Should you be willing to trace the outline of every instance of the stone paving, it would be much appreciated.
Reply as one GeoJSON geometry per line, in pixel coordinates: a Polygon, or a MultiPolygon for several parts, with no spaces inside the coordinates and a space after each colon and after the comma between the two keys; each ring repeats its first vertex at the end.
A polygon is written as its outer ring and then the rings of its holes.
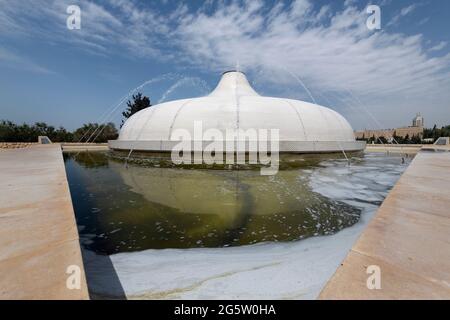
{"type": "MultiPolygon", "coordinates": [[[[37,145],[19,149],[0,150],[0,299],[89,299],[88,295],[76,224],[61,151],[59,143],[49,145],[37,145]],[[66,273],[70,265],[79,266],[80,276],[80,289],[68,289],[66,282],[70,274],[66,273]]],[[[77,285],[76,279],[72,284],[77,285]]]]}
{"type": "Polygon", "coordinates": [[[376,214],[319,296],[320,299],[450,299],[450,152],[438,151],[420,151],[389,194],[376,214]],[[368,289],[367,280],[372,274],[367,274],[367,268],[374,265],[380,267],[381,289],[368,289]]]}

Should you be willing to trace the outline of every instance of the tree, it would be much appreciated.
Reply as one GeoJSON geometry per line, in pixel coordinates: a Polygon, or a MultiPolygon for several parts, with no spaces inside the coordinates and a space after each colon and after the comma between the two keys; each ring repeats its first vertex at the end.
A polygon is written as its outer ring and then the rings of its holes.
{"type": "Polygon", "coordinates": [[[69,142],[73,140],[71,132],[67,132],[63,127],[56,129],[52,126],[48,126],[45,122],[38,122],[33,125],[29,125],[25,123],[18,125],[10,121],[0,121],[0,141],[5,142],[37,142],[39,136],[47,136],[51,140],[55,142],[63,142],[61,141],[69,142]]]}
{"type": "Polygon", "coordinates": [[[16,128],[16,125],[10,121],[8,121],[2,120],[0,123],[0,141],[3,142],[12,142],[14,138],[14,132],[16,128]]]}
{"type": "Polygon", "coordinates": [[[83,140],[80,142],[106,142],[109,140],[113,140],[117,138],[118,132],[113,122],[110,122],[106,124],[91,123],[83,124],[83,126],[77,129],[73,133],[73,140],[78,141],[83,140]]]}
{"type": "Polygon", "coordinates": [[[439,134],[436,124],[435,124],[432,129],[431,132],[431,136],[435,141],[439,136],[439,134]]]}
{"type": "Polygon", "coordinates": [[[113,140],[117,139],[118,135],[118,131],[116,128],[114,123],[110,122],[105,125],[102,125],[100,129],[102,129],[102,131],[100,135],[98,136],[98,140],[92,142],[106,142],[109,140],[113,140]]]}
{"type": "Polygon", "coordinates": [[[98,126],[98,124],[94,123],[86,123],[81,126],[81,127],[76,129],[73,133],[73,141],[76,141],[85,142],[92,136],[93,139],[93,134],[95,130],[98,126]]]}
{"type": "Polygon", "coordinates": [[[118,131],[113,123],[109,123],[100,125],[96,123],[90,123],[86,124],[72,132],[68,131],[62,127],[57,128],[50,126],[43,122],[38,122],[33,125],[29,125],[25,123],[18,125],[10,121],[0,120],[0,142],[38,142],[38,136],[46,136],[53,142],[66,142],[79,141],[82,136],[85,142],[89,137],[89,142],[105,142],[116,139],[118,135],[118,131]]]}
{"type": "Polygon", "coordinates": [[[405,144],[409,144],[410,143],[410,139],[409,134],[405,134],[407,135],[404,137],[403,143],[405,144]]]}
{"type": "Polygon", "coordinates": [[[419,135],[413,135],[411,139],[410,138],[410,143],[415,144],[421,144],[421,139],[419,135]]]}
{"type": "Polygon", "coordinates": [[[137,93],[137,94],[132,96],[132,100],[128,101],[126,110],[122,112],[122,114],[124,118],[120,127],[122,127],[126,119],[127,119],[139,111],[151,106],[150,100],[148,97],[144,96],[143,97],[141,93],[137,93]]]}
{"type": "Polygon", "coordinates": [[[382,136],[378,137],[378,139],[379,143],[383,144],[387,144],[388,141],[387,140],[384,136],[382,136]]]}
{"type": "Polygon", "coordinates": [[[64,127],[61,126],[57,129],[56,130],[54,136],[54,138],[50,140],[57,142],[72,142],[74,141],[73,137],[73,133],[66,130],[64,127]]]}

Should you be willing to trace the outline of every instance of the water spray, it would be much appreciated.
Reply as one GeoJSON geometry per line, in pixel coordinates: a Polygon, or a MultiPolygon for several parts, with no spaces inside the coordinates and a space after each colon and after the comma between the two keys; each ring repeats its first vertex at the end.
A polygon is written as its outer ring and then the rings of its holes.
{"type": "MultiPolygon", "coordinates": [[[[311,92],[307,87],[300,77],[288,70],[283,67],[281,68],[297,80],[297,82],[301,84],[302,88],[303,87],[310,97],[313,103],[317,105],[317,103],[311,92]]],[[[344,149],[339,141],[337,141],[338,145],[346,160],[349,166],[350,166],[350,159],[348,158],[344,149]]],[[[319,111],[324,119],[328,123],[327,119],[319,105],[319,111]]]]}

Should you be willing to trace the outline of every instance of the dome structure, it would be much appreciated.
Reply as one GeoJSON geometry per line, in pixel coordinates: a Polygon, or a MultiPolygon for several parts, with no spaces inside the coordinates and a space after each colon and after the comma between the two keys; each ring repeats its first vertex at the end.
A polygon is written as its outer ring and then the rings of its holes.
{"type": "Polygon", "coordinates": [[[305,153],[326,152],[356,151],[364,149],[366,143],[355,140],[352,128],[346,119],[338,113],[328,108],[299,100],[261,96],[251,87],[244,73],[236,71],[229,71],[224,73],[216,88],[207,96],[196,98],[177,100],[158,104],[140,111],[131,116],[124,124],[117,140],[109,141],[110,148],[118,150],[161,151],[171,151],[173,147],[179,141],[171,141],[172,133],[178,129],[185,129],[194,136],[194,123],[201,120],[203,132],[209,129],[217,129],[224,133],[228,129],[279,129],[279,152],[305,153]]]}

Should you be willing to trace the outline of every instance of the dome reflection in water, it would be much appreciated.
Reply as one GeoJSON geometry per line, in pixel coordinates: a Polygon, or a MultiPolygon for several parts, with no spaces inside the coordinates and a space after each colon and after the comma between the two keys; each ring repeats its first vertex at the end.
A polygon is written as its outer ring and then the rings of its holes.
{"type": "Polygon", "coordinates": [[[126,167],[123,162],[110,157],[106,152],[64,153],[67,173],[81,239],[85,248],[103,254],[150,249],[236,246],[268,241],[291,241],[313,236],[332,234],[357,222],[360,214],[360,209],[338,201],[332,200],[312,191],[308,185],[309,175],[319,161],[307,161],[300,167],[280,170],[276,176],[261,176],[259,170],[216,170],[149,167],[131,163],[126,167]]]}

